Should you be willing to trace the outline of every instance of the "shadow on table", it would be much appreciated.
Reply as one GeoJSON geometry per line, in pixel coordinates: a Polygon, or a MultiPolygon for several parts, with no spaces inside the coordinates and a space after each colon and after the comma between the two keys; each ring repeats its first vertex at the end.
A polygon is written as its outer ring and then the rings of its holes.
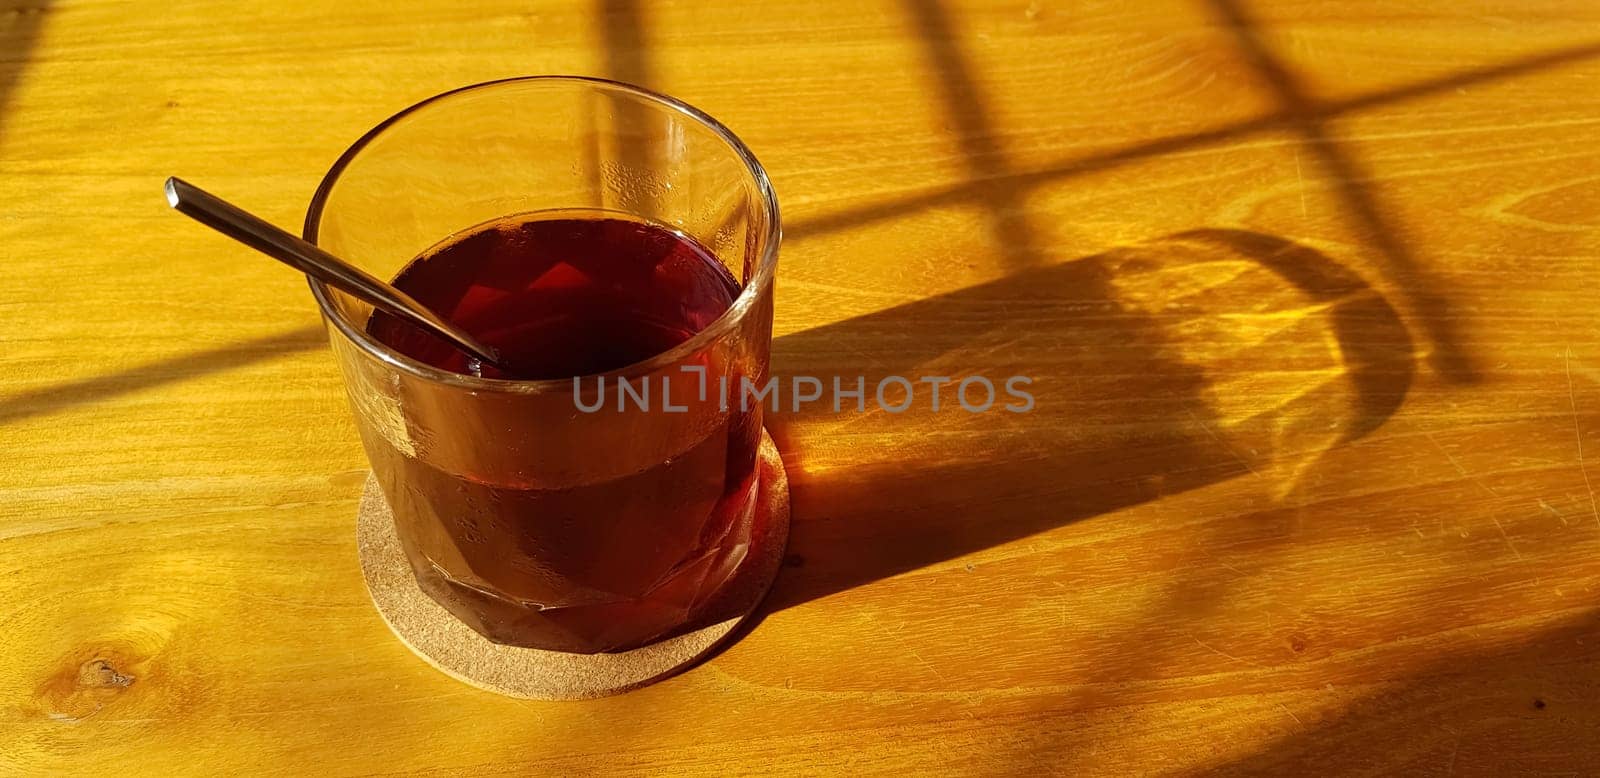
{"type": "Polygon", "coordinates": [[[1214,772],[1227,775],[1279,775],[1360,769],[1401,774],[1576,775],[1575,768],[1593,767],[1595,734],[1600,728],[1600,611],[1591,609],[1517,645],[1503,645],[1447,656],[1397,682],[1375,686],[1368,696],[1325,718],[1305,721],[1300,730],[1267,745],[1263,750],[1220,767],[1214,772]]]}
{"type": "MultiPolygon", "coordinates": [[[[1240,476],[1262,477],[1284,494],[1324,451],[1376,429],[1400,406],[1414,375],[1413,340],[1390,303],[1345,267],[1315,250],[1273,236],[1233,230],[1199,230],[1004,277],[996,281],[781,338],[774,343],[773,372],[780,377],[811,376],[852,389],[860,375],[867,390],[865,412],[818,403],[772,415],[769,422],[790,474],[793,516],[788,564],[764,608],[775,611],[1089,518],[1240,476]],[[950,376],[934,412],[929,384],[916,382],[913,405],[899,414],[878,408],[873,389],[886,377],[950,376]],[[985,376],[998,390],[992,409],[974,414],[958,405],[958,381],[985,376]],[[1020,414],[1003,408],[1024,403],[1005,392],[1006,380],[1026,376],[1034,407],[1020,414]]],[[[988,399],[980,384],[971,381],[967,398],[976,406],[988,399]]],[[[904,391],[887,384],[885,400],[899,404],[904,391]]]]}
{"type": "Polygon", "coordinates": [[[602,43],[603,73],[607,78],[644,87],[654,88],[654,69],[651,62],[651,50],[647,41],[648,30],[644,10],[637,0],[595,0],[592,10],[596,17],[602,43]]]}
{"type": "Polygon", "coordinates": [[[1365,243],[1381,260],[1386,276],[1394,280],[1414,313],[1426,340],[1433,345],[1429,358],[1439,374],[1454,383],[1471,383],[1479,380],[1477,369],[1462,346],[1448,298],[1438,293],[1435,280],[1407,237],[1405,226],[1381,204],[1377,184],[1381,179],[1372,173],[1329,126],[1329,108],[1313,99],[1297,74],[1277,58],[1260,33],[1260,26],[1239,0],[1207,0],[1207,4],[1231,32],[1238,50],[1274,96],[1306,149],[1331,181],[1346,218],[1365,243]]]}
{"type": "Polygon", "coordinates": [[[279,334],[186,354],[125,370],[31,390],[0,400],[0,424],[48,414],[83,404],[103,401],[132,392],[235,369],[283,355],[313,350],[324,346],[327,339],[321,326],[308,326],[279,334]]]}
{"type": "Polygon", "coordinates": [[[50,8],[50,0],[20,0],[0,5],[0,131],[4,130],[9,97],[28,64],[31,50],[50,8]]]}

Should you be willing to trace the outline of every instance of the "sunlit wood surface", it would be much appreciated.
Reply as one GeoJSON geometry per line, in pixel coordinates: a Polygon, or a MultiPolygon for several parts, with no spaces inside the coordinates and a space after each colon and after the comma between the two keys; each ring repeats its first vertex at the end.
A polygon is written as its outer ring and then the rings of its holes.
{"type": "Polygon", "coordinates": [[[1600,774],[1600,5],[1582,0],[1472,2],[777,0],[648,3],[0,0],[0,774],[884,773],[1243,773],[1600,774]],[[440,90],[509,75],[552,72],[607,74],[661,88],[701,106],[739,131],[771,170],[786,212],[773,369],[781,374],[1033,376],[1034,413],[791,414],[774,422],[795,484],[793,555],[757,629],[709,663],[648,690],[595,702],[544,704],[505,700],[452,681],[407,652],[371,610],[354,558],[353,513],[366,466],[304,282],[166,210],[158,184],[177,173],[294,226],[321,174],[350,141],[392,112],[440,90]]]}

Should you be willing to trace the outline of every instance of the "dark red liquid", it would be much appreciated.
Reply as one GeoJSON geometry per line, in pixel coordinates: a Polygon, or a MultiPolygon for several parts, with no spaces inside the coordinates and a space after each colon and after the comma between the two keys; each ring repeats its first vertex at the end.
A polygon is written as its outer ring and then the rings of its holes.
{"type": "MultiPolygon", "coordinates": [[[[487,637],[502,643],[581,653],[622,649],[659,637],[692,618],[744,560],[752,532],[756,454],[761,428],[759,408],[747,413],[702,405],[679,417],[582,415],[569,404],[492,392],[473,392],[427,384],[398,399],[408,431],[405,444],[365,427],[362,435],[418,582],[432,597],[487,637]],[[666,453],[637,463],[646,444],[666,453]],[[682,432],[659,433],[663,422],[682,432]],[[610,433],[611,445],[592,442],[610,433]]],[[[483,368],[486,378],[561,379],[622,368],[677,346],[720,316],[740,292],[739,284],[706,248],[668,229],[624,219],[562,216],[504,219],[449,241],[413,262],[395,280],[395,285],[502,353],[508,369],[483,368]]],[[[368,332],[398,351],[434,366],[461,373],[473,372],[464,354],[389,315],[377,314],[368,332]]]]}
{"type": "MultiPolygon", "coordinates": [[[[528,221],[507,220],[478,230],[439,248],[407,267],[392,283],[499,352],[510,370],[481,366],[482,377],[534,380],[589,375],[627,366],[668,350],[704,328],[724,312],[739,293],[739,283],[709,251],[693,240],[658,226],[616,218],[553,218],[528,221]]],[[[441,340],[386,314],[374,316],[368,331],[400,352],[439,368],[478,375],[480,367],[441,340]]]]}

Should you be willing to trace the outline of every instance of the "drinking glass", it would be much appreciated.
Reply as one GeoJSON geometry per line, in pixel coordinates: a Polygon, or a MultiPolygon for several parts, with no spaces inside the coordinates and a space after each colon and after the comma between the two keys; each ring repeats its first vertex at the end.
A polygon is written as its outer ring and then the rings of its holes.
{"type": "Polygon", "coordinates": [[[742,286],[733,304],[715,321],[673,349],[597,377],[527,381],[490,379],[444,371],[394,351],[367,333],[371,305],[312,280],[367,455],[418,584],[431,597],[490,640],[511,645],[584,653],[632,648],[691,624],[746,557],[752,539],[762,427],[762,406],[728,401],[719,386],[764,385],[768,377],[774,275],[780,238],[778,207],[767,175],[746,146],[719,122],[680,101],[633,86],[591,78],[549,76],[510,79],[461,88],[422,101],[376,126],[342,155],[318,187],[305,220],[304,238],[387,279],[446,237],[509,215],[557,211],[612,212],[677,230],[708,248],[742,286]],[[620,383],[649,387],[649,407],[610,396],[620,383]],[[671,384],[671,412],[658,400],[664,384],[671,384]],[[603,385],[607,402],[597,411],[591,408],[603,385]]]}

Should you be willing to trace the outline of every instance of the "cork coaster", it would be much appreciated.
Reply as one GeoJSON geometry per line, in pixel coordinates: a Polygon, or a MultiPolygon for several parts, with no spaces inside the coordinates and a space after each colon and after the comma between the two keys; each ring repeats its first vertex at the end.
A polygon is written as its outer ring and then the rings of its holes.
{"type": "Polygon", "coordinates": [[[626,652],[585,655],[508,646],[489,641],[436,603],[418,587],[395,533],[392,517],[373,476],[368,478],[358,511],[357,537],[361,568],[370,594],[382,618],[405,645],[442,672],[477,687],[516,698],[548,700],[593,698],[624,692],[666,678],[709,654],[755,610],[778,572],[787,542],[789,518],[788,486],[781,459],[770,437],[764,432],[759,456],[760,482],[751,549],[739,569],[710,606],[709,624],[626,652]]]}

